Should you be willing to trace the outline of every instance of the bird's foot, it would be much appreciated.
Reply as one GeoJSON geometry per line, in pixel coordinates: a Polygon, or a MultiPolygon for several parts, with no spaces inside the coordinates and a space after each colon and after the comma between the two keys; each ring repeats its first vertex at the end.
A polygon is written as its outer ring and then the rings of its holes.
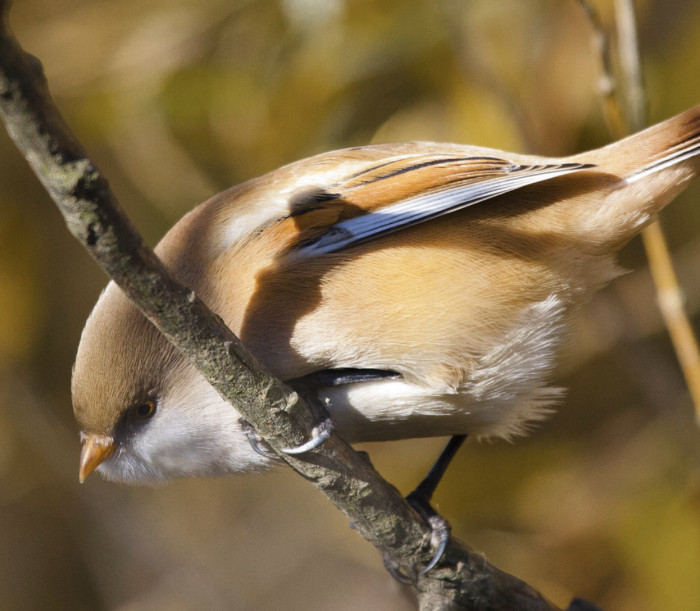
{"type": "MultiPolygon", "coordinates": [[[[318,425],[312,429],[311,438],[304,443],[298,446],[290,448],[282,448],[280,452],[291,455],[296,455],[308,452],[319,447],[329,438],[332,433],[334,426],[330,418],[327,418],[318,425]]],[[[271,449],[267,447],[264,440],[251,424],[245,420],[241,419],[240,422],[243,430],[253,450],[257,453],[264,457],[278,459],[278,455],[271,449]]]]}
{"type": "Polygon", "coordinates": [[[266,458],[275,459],[279,459],[278,455],[271,449],[267,445],[262,437],[249,422],[243,419],[240,419],[240,425],[248,440],[253,450],[258,454],[266,458]]]}
{"type": "Polygon", "coordinates": [[[332,434],[334,427],[332,420],[328,417],[312,429],[311,438],[306,442],[298,446],[291,448],[284,448],[279,451],[289,455],[296,455],[308,452],[317,448],[323,444],[332,434]]]}
{"type": "Polygon", "coordinates": [[[429,499],[421,495],[417,489],[406,497],[407,502],[415,509],[432,529],[431,542],[435,551],[430,561],[424,567],[414,572],[416,576],[412,577],[403,572],[397,564],[384,553],[383,557],[384,565],[391,576],[399,582],[405,584],[413,584],[416,579],[432,570],[442,558],[449,542],[451,531],[449,523],[437,513],[430,504],[429,499]]]}

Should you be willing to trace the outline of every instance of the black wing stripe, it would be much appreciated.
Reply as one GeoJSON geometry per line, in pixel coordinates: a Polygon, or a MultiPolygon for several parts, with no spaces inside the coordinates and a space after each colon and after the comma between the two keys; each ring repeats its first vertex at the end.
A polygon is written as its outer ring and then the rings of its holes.
{"type": "Polygon", "coordinates": [[[329,227],[325,233],[317,238],[299,245],[297,252],[303,256],[313,256],[336,252],[407,227],[450,213],[535,183],[593,167],[591,164],[567,163],[548,166],[515,166],[501,175],[475,181],[470,179],[481,174],[463,175],[455,184],[445,183],[438,187],[420,192],[413,196],[364,214],[337,223],[329,227]]]}

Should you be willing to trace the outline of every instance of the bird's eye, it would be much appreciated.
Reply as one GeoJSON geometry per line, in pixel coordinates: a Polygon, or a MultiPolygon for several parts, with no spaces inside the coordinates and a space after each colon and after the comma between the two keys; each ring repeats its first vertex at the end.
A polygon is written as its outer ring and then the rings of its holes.
{"type": "Polygon", "coordinates": [[[143,420],[151,418],[155,414],[156,408],[155,400],[147,399],[139,404],[134,408],[133,413],[136,417],[143,420]]]}

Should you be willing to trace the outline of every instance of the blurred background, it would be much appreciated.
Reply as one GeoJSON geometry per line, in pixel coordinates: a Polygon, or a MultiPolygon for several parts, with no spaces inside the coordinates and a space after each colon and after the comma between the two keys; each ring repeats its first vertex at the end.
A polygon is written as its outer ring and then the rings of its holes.
{"type": "MultiPolygon", "coordinates": [[[[550,155],[566,154],[605,144],[610,138],[602,118],[596,57],[587,20],[576,0],[79,0],[15,0],[10,20],[22,45],[42,60],[58,107],[109,179],[121,203],[152,245],[187,209],[221,189],[312,153],[371,142],[422,139],[454,141],[550,155]]],[[[265,476],[178,482],[160,488],[131,488],[107,483],[94,476],[81,487],[77,480],[79,441],[69,399],[70,370],[81,328],[106,279],[63,226],[60,216],[4,133],[0,132],[0,609],[372,609],[413,609],[411,598],[385,573],[378,553],[347,526],[347,520],[307,483],[284,468],[265,476]]],[[[436,503],[460,537],[498,566],[529,582],[563,607],[575,594],[613,610],[700,610],[700,430],[659,315],[640,242],[636,239],[621,254],[622,265],[634,270],[600,293],[581,313],[576,334],[562,362],[557,382],[571,389],[558,413],[518,443],[471,444],[462,450],[437,493],[436,503]]],[[[650,121],[658,121],[700,102],[700,4],[695,0],[640,0],[637,4],[650,121]]],[[[700,181],[662,215],[690,310],[700,328],[700,181]]],[[[420,480],[441,448],[443,439],[365,445],[379,471],[406,493],[420,480]]],[[[593,1],[606,24],[614,19],[610,0],[593,1]]]]}

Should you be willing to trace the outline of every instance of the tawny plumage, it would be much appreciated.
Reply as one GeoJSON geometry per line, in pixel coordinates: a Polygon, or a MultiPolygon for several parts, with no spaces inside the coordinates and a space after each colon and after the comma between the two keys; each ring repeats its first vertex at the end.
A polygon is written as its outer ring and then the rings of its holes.
{"type": "MultiPolygon", "coordinates": [[[[289,165],[217,195],[182,218],[155,249],[172,271],[213,309],[271,371],[285,381],[302,378],[328,406],[339,434],[351,442],[456,434],[508,438],[545,414],[560,399],[560,391],[548,386],[558,350],[565,341],[573,312],[594,291],[617,275],[613,254],[657,215],[700,171],[700,105],[683,114],[608,147],[558,160],[453,144],[413,143],[360,147],[320,155],[289,165]]],[[[97,466],[109,478],[138,481],[264,468],[271,460],[252,451],[237,414],[111,284],[100,298],[83,331],[73,378],[74,409],[85,439],[81,478],[97,466]]]]}

